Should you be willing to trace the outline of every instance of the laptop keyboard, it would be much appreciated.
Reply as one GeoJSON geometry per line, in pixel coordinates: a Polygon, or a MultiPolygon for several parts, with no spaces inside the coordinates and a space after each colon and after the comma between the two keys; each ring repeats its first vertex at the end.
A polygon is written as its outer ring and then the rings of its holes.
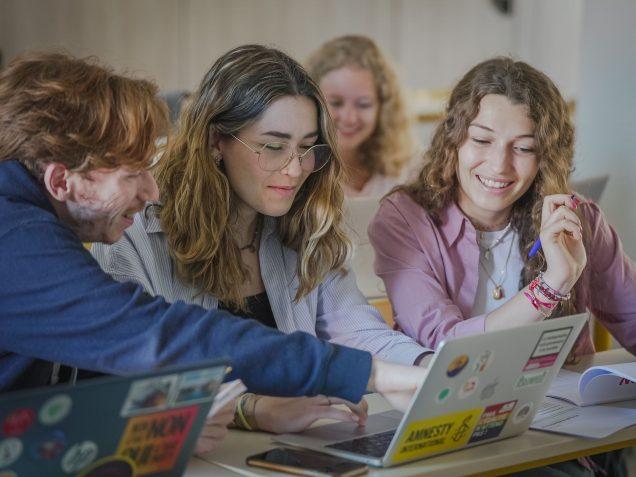
{"type": "Polygon", "coordinates": [[[395,429],[384,432],[350,440],[328,445],[326,447],[332,448],[358,454],[380,458],[385,455],[395,433],[395,429]]]}

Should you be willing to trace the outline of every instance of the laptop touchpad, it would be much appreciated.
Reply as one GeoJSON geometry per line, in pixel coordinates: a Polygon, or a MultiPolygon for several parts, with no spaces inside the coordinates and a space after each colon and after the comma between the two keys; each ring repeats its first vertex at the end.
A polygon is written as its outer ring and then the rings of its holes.
{"type": "Polygon", "coordinates": [[[332,441],[340,441],[355,437],[363,436],[396,429],[399,425],[404,414],[396,410],[392,410],[385,412],[369,415],[366,426],[362,427],[357,425],[356,423],[340,422],[316,427],[305,430],[301,435],[305,437],[312,437],[332,441]]]}

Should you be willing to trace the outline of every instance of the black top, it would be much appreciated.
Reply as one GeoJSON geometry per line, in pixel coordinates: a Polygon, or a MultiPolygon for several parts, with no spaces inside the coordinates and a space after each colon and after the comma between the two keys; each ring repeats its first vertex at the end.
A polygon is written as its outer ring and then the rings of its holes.
{"type": "Polygon", "coordinates": [[[277,327],[266,291],[259,294],[247,297],[246,298],[247,311],[237,310],[236,308],[219,301],[219,308],[227,311],[235,315],[256,320],[262,324],[276,329],[277,327]]]}

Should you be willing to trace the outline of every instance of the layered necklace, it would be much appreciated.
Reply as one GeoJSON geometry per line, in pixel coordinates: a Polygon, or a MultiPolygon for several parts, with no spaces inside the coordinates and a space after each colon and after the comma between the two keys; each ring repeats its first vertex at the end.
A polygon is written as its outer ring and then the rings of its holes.
{"type": "Polygon", "coordinates": [[[504,298],[503,284],[506,278],[508,265],[514,243],[514,237],[511,237],[510,244],[504,265],[502,269],[494,275],[499,277],[498,283],[489,272],[488,269],[483,260],[490,261],[492,257],[492,250],[500,244],[504,240],[511,230],[511,224],[509,223],[498,237],[488,246],[484,246],[482,242],[482,233],[479,232],[478,244],[482,253],[482,257],[480,257],[480,265],[486,274],[490,282],[493,284],[494,288],[492,294],[493,299],[498,300],[504,298]]]}

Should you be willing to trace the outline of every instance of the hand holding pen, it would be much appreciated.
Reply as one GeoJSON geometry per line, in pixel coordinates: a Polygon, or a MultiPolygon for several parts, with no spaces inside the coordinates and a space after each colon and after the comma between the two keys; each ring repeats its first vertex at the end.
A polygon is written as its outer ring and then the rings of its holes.
{"type": "Polygon", "coordinates": [[[575,195],[556,194],[544,197],[542,212],[542,219],[540,236],[529,252],[529,257],[534,256],[542,247],[547,266],[544,276],[546,282],[555,289],[567,294],[575,284],[585,267],[587,259],[583,241],[583,233],[580,219],[575,211],[581,201],[575,195]]]}

